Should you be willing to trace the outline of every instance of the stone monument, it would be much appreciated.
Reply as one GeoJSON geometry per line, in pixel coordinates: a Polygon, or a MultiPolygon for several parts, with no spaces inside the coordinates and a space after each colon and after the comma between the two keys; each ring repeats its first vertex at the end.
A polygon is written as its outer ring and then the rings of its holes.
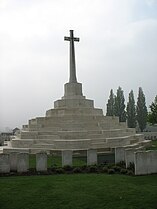
{"type": "Polygon", "coordinates": [[[49,152],[52,150],[84,150],[95,149],[99,152],[104,152],[108,150],[111,150],[117,147],[129,145],[139,142],[143,140],[143,136],[135,133],[135,129],[127,128],[126,123],[120,122],[118,117],[114,117],[104,116],[102,109],[94,108],[94,104],[93,100],[88,99],[83,95],[82,90],[82,84],[77,82],[76,70],[75,57],[75,53],[74,42],[79,40],[79,38],[75,38],[74,35],[73,30],[70,30],[70,37],[64,37],[64,41],[65,40],[70,42],[70,75],[69,82],[64,85],[64,96],[60,99],[54,102],[54,108],[46,111],[46,117],[37,117],[33,119],[30,119],[27,125],[23,125],[23,127],[9,143],[7,147],[3,148],[3,152],[9,152],[9,150],[14,151],[20,152],[20,150],[35,153],[44,151],[49,152]]]}

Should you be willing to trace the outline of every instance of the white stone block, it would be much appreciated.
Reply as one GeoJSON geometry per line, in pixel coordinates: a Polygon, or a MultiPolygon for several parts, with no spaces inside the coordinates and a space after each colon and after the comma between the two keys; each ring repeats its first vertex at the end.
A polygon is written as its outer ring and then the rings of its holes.
{"type": "Polygon", "coordinates": [[[135,154],[135,175],[143,175],[157,173],[157,151],[153,150],[149,151],[137,152],[135,154]]]}
{"type": "Polygon", "coordinates": [[[10,171],[10,165],[9,158],[9,154],[0,154],[0,173],[9,173],[10,171]]]}
{"type": "Polygon", "coordinates": [[[147,154],[148,153],[144,152],[140,151],[142,152],[136,152],[134,157],[136,158],[134,160],[135,164],[135,175],[138,175],[147,174],[147,154]]]}
{"type": "Polygon", "coordinates": [[[37,153],[36,156],[36,170],[39,171],[47,171],[47,153],[37,153]]]}
{"type": "Polygon", "coordinates": [[[73,149],[71,150],[76,149],[88,149],[88,146],[89,148],[91,144],[91,140],[89,139],[80,139],[78,140],[56,140],[52,141],[54,142],[54,148],[57,149],[73,149]]]}
{"type": "Polygon", "coordinates": [[[147,152],[147,172],[148,174],[157,173],[157,151],[155,150],[150,150],[148,151],[147,152]]]}
{"type": "Polygon", "coordinates": [[[10,170],[13,171],[17,171],[17,152],[14,152],[10,153],[10,170]]]}
{"type": "Polygon", "coordinates": [[[68,165],[72,166],[72,150],[63,150],[62,153],[62,166],[68,165]]]}
{"type": "Polygon", "coordinates": [[[125,148],[123,147],[116,147],[115,150],[115,164],[121,162],[121,161],[125,161],[125,148]]]}
{"type": "Polygon", "coordinates": [[[131,149],[126,149],[125,152],[125,156],[126,168],[128,168],[130,164],[130,163],[134,163],[134,157],[135,149],[133,148],[129,148],[131,149]]]}
{"type": "Polygon", "coordinates": [[[95,149],[90,149],[88,150],[87,151],[87,165],[90,165],[97,164],[97,150],[95,149]]]}
{"type": "Polygon", "coordinates": [[[17,172],[27,172],[29,168],[29,154],[27,153],[19,153],[17,156],[17,172]]]}

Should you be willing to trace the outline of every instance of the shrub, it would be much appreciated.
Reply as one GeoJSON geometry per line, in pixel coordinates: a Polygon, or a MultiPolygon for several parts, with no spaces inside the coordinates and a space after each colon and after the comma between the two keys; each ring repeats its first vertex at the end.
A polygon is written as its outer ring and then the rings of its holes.
{"type": "Polygon", "coordinates": [[[58,174],[62,174],[65,173],[63,168],[56,168],[55,172],[58,174]]]}
{"type": "Polygon", "coordinates": [[[83,170],[79,167],[77,167],[73,169],[73,173],[81,173],[82,171],[83,170]]]}
{"type": "Polygon", "coordinates": [[[69,165],[66,165],[62,168],[66,171],[72,171],[73,169],[73,167],[69,165]]]}
{"type": "Polygon", "coordinates": [[[124,161],[120,161],[120,162],[116,164],[118,166],[122,168],[126,168],[126,163],[124,161]]]}
{"type": "Polygon", "coordinates": [[[84,165],[79,168],[83,171],[86,171],[88,167],[86,166],[88,165],[84,165]]]}
{"type": "Polygon", "coordinates": [[[55,172],[57,168],[56,166],[53,166],[49,169],[53,172],[55,172]]]}
{"type": "Polygon", "coordinates": [[[92,166],[88,166],[88,172],[94,173],[98,171],[98,170],[97,166],[93,165],[92,166]]]}
{"type": "Polygon", "coordinates": [[[111,168],[115,165],[113,164],[109,164],[107,165],[108,169],[113,169],[111,168]]]}
{"type": "Polygon", "coordinates": [[[29,168],[29,173],[31,174],[35,174],[36,173],[36,169],[34,168],[29,168]]]}
{"type": "Polygon", "coordinates": [[[115,174],[115,170],[113,169],[108,169],[108,174],[115,174]]]}
{"type": "Polygon", "coordinates": [[[122,168],[120,172],[122,174],[126,174],[127,173],[127,169],[122,168]]]}
{"type": "Polygon", "coordinates": [[[127,173],[127,175],[133,176],[134,174],[135,173],[131,170],[128,170],[127,173]]]}
{"type": "Polygon", "coordinates": [[[121,167],[120,166],[116,166],[116,165],[111,168],[114,169],[116,173],[117,171],[119,173],[121,171],[121,167]]]}
{"type": "Polygon", "coordinates": [[[103,167],[102,170],[103,173],[108,173],[108,168],[107,167],[103,167]]]}
{"type": "Polygon", "coordinates": [[[104,163],[102,163],[97,165],[100,167],[104,167],[108,164],[104,163]]]}
{"type": "Polygon", "coordinates": [[[135,167],[134,163],[130,162],[128,169],[129,170],[133,171],[134,172],[135,171],[135,167]]]}

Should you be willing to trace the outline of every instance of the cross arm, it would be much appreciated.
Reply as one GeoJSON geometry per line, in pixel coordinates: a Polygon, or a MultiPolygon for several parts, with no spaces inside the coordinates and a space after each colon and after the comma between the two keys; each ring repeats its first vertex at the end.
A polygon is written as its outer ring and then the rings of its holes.
{"type": "Polygon", "coordinates": [[[65,35],[64,40],[66,41],[70,41],[71,40],[79,42],[80,39],[79,38],[75,38],[67,37],[65,35]]]}
{"type": "Polygon", "coordinates": [[[79,42],[80,39],[78,38],[73,38],[73,40],[79,42]]]}
{"type": "Polygon", "coordinates": [[[70,41],[70,37],[66,37],[65,35],[64,40],[66,41],[70,41]]]}

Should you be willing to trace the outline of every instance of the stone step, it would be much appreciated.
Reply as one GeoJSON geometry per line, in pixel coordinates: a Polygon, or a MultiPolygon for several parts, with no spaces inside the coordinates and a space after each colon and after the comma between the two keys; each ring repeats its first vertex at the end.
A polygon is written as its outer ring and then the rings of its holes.
{"type": "Polygon", "coordinates": [[[44,144],[35,144],[31,147],[33,148],[37,148],[48,149],[49,150],[54,148],[54,144],[46,144],[42,143],[44,144]]]}
{"type": "Polygon", "coordinates": [[[83,122],[79,124],[77,123],[72,123],[56,124],[57,123],[53,124],[46,124],[30,125],[29,127],[29,131],[35,131],[44,130],[44,129],[53,131],[68,130],[86,130],[95,129],[99,130],[108,129],[120,129],[125,128],[127,127],[123,127],[117,124],[113,125],[115,124],[106,124],[108,125],[103,124],[103,125],[99,123],[92,123],[84,124],[83,122]]]}
{"type": "Polygon", "coordinates": [[[38,139],[59,139],[61,138],[57,135],[45,135],[41,134],[43,135],[38,135],[38,139]]]}
{"type": "Polygon", "coordinates": [[[140,141],[139,144],[141,146],[147,147],[151,147],[152,143],[152,140],[143,140],[145,141],[140,141]]]}
{"type": "Polygon", "coordinates": [[[3,149],[4,148],[0,147],[0,154],[3,153],[3,149]]]}
{"type": "Polygon", "coordinates": [[[93,143],[91,144],[91,148],[99,149],[102,148],[108,148],[108,147],[107,143],[103,142],[99,142],[101,143],[98,142],[97,143],[93,143]]]}
{"type": "Polygon", "coordinates": [[[113,119],[109,117],[106,118],[104,115],[103,117],[97,116],[77,116],[77,118],[74,114],[73,116],[54,117],[46,117],[38,118],[30,120],[29,125],[46,124],[56,124],[73,123],[81,123],[83,122],[84,124],[93,123],[99,123],[103,125],[104,124],[122,124],[118,122],[117,118],[113,119]]]}

